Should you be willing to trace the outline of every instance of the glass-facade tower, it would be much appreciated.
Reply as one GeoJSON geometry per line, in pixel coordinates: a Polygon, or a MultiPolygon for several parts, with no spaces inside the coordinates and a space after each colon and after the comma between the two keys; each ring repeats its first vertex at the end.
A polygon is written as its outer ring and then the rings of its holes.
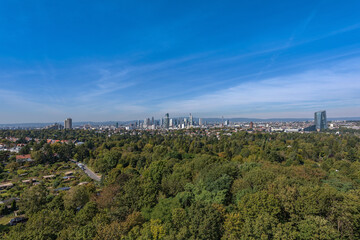
{"type": "Polygon", "coordinates": [[[319,112],[315,112],[314,117],[315,122],[316,130],[321,131],[325,129],[327,129],[327,122],[326,111],[317,111],[319,112]]]}
{"type": "Polygon", "coordinates": [[[169,113],[166,113],[165,115],[165,119],[164,126],[167,130],[168,129],[170,125],[169,113]]]}

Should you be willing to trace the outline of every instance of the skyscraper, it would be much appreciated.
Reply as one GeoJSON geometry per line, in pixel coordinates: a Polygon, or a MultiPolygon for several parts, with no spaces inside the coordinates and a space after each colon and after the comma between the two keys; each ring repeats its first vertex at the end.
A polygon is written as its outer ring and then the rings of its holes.
{"type": "Polygon", "coordinates": [[[169,122],[169,126],[172,127],[173,127],[173,121],[174,123],[173,119],[170,119],[169,122]]]}
{"type": "Polygon", "coordinates": [[[189,124],[192,128],[193,124],[193,117],[191,113],[190,112],[189,120],[189,124]]]}
{"type": "Polygon", "coordinates": [[[143,122],[143,127],[145,128],[147,125],[147,118],[145,118],[143,122]]]}
{"type": "Polygon", "coordinates": [[[326,111],[317,111],[319,112],[315,112],[314,117],[315,124],[316,128],[317,131],[321,131],[327,129],[327,122],[326,111]]]}
{"type": "Polygon", "coordinates": [[[199,118],[199,126],[202,126],[203,124],[203,119],[201,118],[199,118]]]}
{"type": "Polygon", "coordinates": [[[169,113],[166,113],[165,116],[164,124],[164,128],[168,129],[170,124],[169,113]]]}
{"type": "Polygon", "coordinates": [[[67,129],[72,129],[72,119],[71,118],[67,118],[64,122],[64,128],[67,129]]]}

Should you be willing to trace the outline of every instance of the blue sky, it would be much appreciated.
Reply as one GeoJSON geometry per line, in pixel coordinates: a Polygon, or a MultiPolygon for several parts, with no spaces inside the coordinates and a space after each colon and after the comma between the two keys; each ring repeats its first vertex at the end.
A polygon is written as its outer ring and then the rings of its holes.
{"type": "Polygon", "coordinates": [[[0,123],[39,122],[58,122],[70,116],[75,121],[96,121],[141,119],[152,116],[161,117],[167,112],[172,116],[182,116],[192,112],[195,117],[312,117],[314,111],[326,109],[329,117],[360,117],[360,1],[291,1],[89,1],[27,1],[5,0],[0,2],[0,123]]]}

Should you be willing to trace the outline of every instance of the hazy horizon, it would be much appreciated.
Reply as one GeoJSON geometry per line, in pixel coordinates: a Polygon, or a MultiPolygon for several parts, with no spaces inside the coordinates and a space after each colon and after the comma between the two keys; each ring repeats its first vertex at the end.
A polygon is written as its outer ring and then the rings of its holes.
{"type": "MultiPolygon", "coordinates": [[[[245,117],[225,117],[224,115],[224,120],[240,119],[259,120],[259,121],[264,120],[264,121],[269,120],[293,120],[297,121],[298,120],[313,120],[313,117],[298,117],[300,118],[282,117],[267,118],[245,117]]],[[[120,120],[122,119],[114,120],[93,121],[89,120],[77,120],[71,119],[73,120],[73,124],[82,123],[96,123],[117,122],[121,123],[125,122],[138,121],[138,120],[143,121],[145,118],[143,119],[136,119],[120,120]]],[[[0,125],[11,125],[32,124],[52,124],[56,123],[63,124],[64,121],[60,120],[61,121],[57,120],[58,121],[40,122],[23,122],[1,123],[0,121],[0,125]]],[[[356,120],[356,121],[360,120],[360,117],[351,117],[343,116],[335,117],[331,116],[326,118],[329,120],[333,119],[337,120],[338,119],[351,120],[356,120]]],[[[196,119],[202,118],[203,119],[217,119],[221,120],[223,116],[217,117],[211,117],[193,116],[195,120],[196,119]]],[[[183,116],[170,116],[170,118],[174,118],[174,119],[186,117],[189,117],[185,115],[183,116]]],[[[155,118],[155,120],[160,120],[160,118],[155,118]]],[[[148,116],[146,118],[150,118],[153,116],[148,116]]]]}

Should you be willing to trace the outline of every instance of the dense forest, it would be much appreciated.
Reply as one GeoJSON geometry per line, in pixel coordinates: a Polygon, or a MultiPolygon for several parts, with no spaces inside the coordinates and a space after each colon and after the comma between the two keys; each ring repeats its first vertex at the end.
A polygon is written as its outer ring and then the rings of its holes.
{"type": "MultiPolygon", "coordinates": [[[[23,153],[30,153],[34,161],[33,165],[49,165],[74,159],[84,163],[102,175],[102,182],[73,187],[69,191],[55,194],[41,184],[26,189],[21,195],[18,207],[29,218],[28,222],[8,228],[2,232],[4,239],[203,239],[360,239],[360,138],[353,134],[336,135],[331,133],[311,133],[307,134],[293,133],[254,133],[240,132],[227,135],[219,130],[219,134],[208,134],[202,129],[191,131],[150,132],[142,131],[128,133],[124,132],[112,134],[92,131],[0,131],[0,137],[18,137],[20,143],[27,137],[42,139],[39,143],[31,139],[23,153]],[[83,141],[81,145],[66,143],[46,144],[47,138],[83,141]]],[[[2,161],[11,161],[6,154],[1,154],[2,161]]],[[[3,144],[9,144],[4,138],[3,144]]]]}

